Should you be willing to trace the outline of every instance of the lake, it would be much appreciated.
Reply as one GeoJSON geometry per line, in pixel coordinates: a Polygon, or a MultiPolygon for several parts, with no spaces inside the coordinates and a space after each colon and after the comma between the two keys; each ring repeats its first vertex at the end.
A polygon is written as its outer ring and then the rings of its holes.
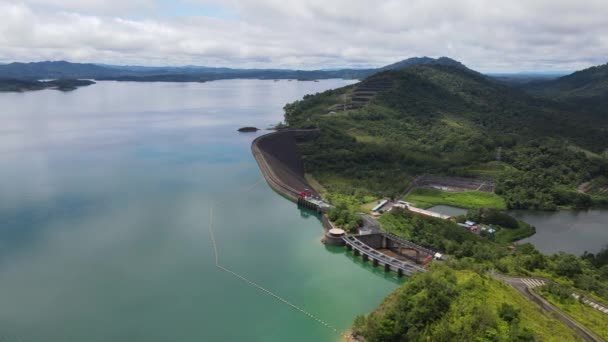
{"type": "MultiPolygon", "coordinates": [[[[509,211],[513,216],[536,227],[536,234],[528,238],[519,241],[520,244],[529,242],[535,245],[537,249],[546,254],[552,254],[562,251],[577,255],[581,255],[586,251],[593,253],[600,251],[603,247],[608,246],[608,210],[570,211],[547,212],[543,211],[522,210],[518,211],[509,211]]],[[[445,205],[437,205],[429,208],[429,210],[452,216],[465,215],[468,210],[445,205]]]]}
{"type": "Polygon", "coordinates": [[[600,251],[604,247],[608,245],[608,210],[590,210],[588,211],[562,211],[556,212],[522,211],[513,211],[512,213],[515,217],[528,223],[536,227],[536,234],[528,238],[521,240],[520,243],[524,243],[529,242],[533,244],[542,252],[547,254],[551,254],[563,251],[577,255],[581,255],[586,251],[593,253],[600,251]]]}
{"type": "Polygon", "coordinates": [[[270,290],[341,330],[349,328],[355,316],[372,310],[403,281],[363,262],[338,248],[329,248],[319,243],[323,232],[319,219],[276,194],[266,185],[249,150],[252,139],[263,132],[250,134],[236,133],[238,127],[252,125],[265,128],[282,120],[282,106],[307,94],[347,85],[351,81],[325,80],[318,82],[231,80],[205,83],[137,83],[103,82],[67,93],[52,90],[0,94],[0,304],[0,340],[9,341],[337,341],[338,334],[229,273],[216,268],[209,230],[211,216],[221,264],[270,290]]]}

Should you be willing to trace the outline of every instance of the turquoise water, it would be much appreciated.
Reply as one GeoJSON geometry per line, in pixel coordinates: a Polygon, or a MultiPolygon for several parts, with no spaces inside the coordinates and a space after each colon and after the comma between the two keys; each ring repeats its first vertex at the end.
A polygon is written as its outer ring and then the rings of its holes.
{"type": "Polygon", "coordinates": [[[282,105],[308,94],[345,85],[348,81],[332,80],[316,82],[235,80],[194,84],[104,82],[68,93],[49,90],[17,94],[0,94],[0,341],[334,341],[339,338],[334,332],[235,277],[216,268],[208,227],[213,206],[213,223],[221,264],[256,282],[341,330],[347,329],[356,315],[371,312],[401,281],[345,253],[341,248],[328,248],[321,244],[322,228],[318,218],[301,210],[272,191],[263,180],[250,151],[250,141],[258,134],[238,134],[236,128],[247,125],[264,127],[282,120],[282,105]]]}

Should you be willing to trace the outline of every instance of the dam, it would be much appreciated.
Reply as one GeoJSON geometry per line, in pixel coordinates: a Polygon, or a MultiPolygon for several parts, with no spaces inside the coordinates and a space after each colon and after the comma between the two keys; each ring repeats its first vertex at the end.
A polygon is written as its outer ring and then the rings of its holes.
{"type": "Polygon", "coordinates": [[[299,151],[296,144],[296,140],[309,139],[319,134],[319,129],[304,130],[294,129],[296,130],[283,130],[267,134],[256,138],[252,143],[251,147],[253,155],[269,185],[276,191],[282,195],[295,202],[301,197],[301,192],[305,190],[309,191],[311,197],[316,198],[319,196],[312,188],[305,179],[304,165],[299,151]]]}

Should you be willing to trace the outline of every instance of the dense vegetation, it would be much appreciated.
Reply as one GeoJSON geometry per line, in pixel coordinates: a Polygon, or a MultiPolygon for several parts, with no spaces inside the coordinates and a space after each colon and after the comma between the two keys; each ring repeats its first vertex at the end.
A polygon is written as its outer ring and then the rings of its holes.
{"type": "Polygon", "coordinates": [[[437,265],[430,272],[419,274],[412,278],[385,301],[378,310],[366,317],[360,316],[355,320],[354,333],[364,337],[368,342],[413,341],[559,341],[574,341],[578,340],[566,327],[555,320],[540,313],[533,303],[527,301],[512,288],[486,276],[464,270],[453,270],[445,266],[437,265]]]}
{"type": "Polygon", "coordinates": [[[552,210],[562,207],[583,208],[608,204],[605,194],[576,191],[581,184],[608,176],[608,161],[606,157],[608,146],[607,125],[600,121],[580,120],[581,113],[561,103],[531,97],[518,89],[510,88],[467,69],[438,65],[411,67],[405,70],[381,72],[362,82],[386,82],[393,86],[380,92],[362,108],[343,111],[333,109],[356,91],[357,85],[308,96],[285,107],[285,120],[290,127],[320,127],[323,131],[317,139],[300,145],[307,169],[330,192],[358,196],[394,197],[400,194],[414,176],[425,173],[460,176],[491,176],[498,181],[497,193],[504,198],[507,207],[552,210]]]}
{"type": "Polygon", "coordinates": [[[469,210],[467,214],[461,221],[468,220],[482,224],[489,225],[494,228],[498,228],[498,231],[494,235],[481,233],[489,239],[501,243],[509,243],[517,241],[535,234],[536,230],[534,227],[525,222],[517,220],[503,211],[492,208],[481,208],[479,209],[469,210]]]}
{"type": "Polygon", "coordinates": [[[524,89],[533,95],[557,101],[569,106],[574,107],[582,108],[587,115],[594,120],[608,121],[606,115],[608,111],[608,64],[596,66],[553,80],[528,84],[523,86],[524,89]]]}
{"type": "MultiPolygon", "coordinates": [[[[530,244],[521,245],[513,251],[503,244],[497,243],[488,237],[473,234],[452,222],[418,216],[404,210],[395,210],[381,216],[382,228],[422,245],[444,251],[454,257],[447,263],[453,270],[443,267],[433,267],[429,273],[416,275],[387,299],[376,311],[365,317],[358,317],[353,330],[368,341],[420,341],[424,340],[451,341],[495,341],[574,340],[571,333],[562,325],[542,315],[534,305],[505,285],[489,278],[488,271],[495,270],[507,274],[523,276],[541,276],[550,278],[555,281],[542,292],[544,296],[577,317],[582,312],[587,312],[587,308],[575,306],[570,293],[575,292],[604,303],[608,302],[608,247],[596,255],[589,254],[579,257],[564,253],[546,256],[539,252],[530,244]]],[[[473,210],[468,214],[480,221],[514,227],[518,222],[496,210],[473,210]]],[[[600,335],[608,322],[608,318],[596,314],[581,321],[600,335]]]]}
{"type": "Polygon", "coordinates": [[[392,295],[374,312],[355,321],[354,333],[370,341],[494,341],[577,340],[569,329],[543,314],[530,302],[490,276],[491,271],[520,276],[540,276],[552,279],[551,285],[541,290],[546,298],[599,334],[608,324],[608,318],[589,313],[589,307],[572,301],[573,292],[608,304],[608,251],[580,257],[563,253],[545,256],[528,243],[511,249],[510,243],[534,233],[534,228],[505,214],[504,208],[554,210],[558,208],[585,208],[608,205],[608,120],[590,114],[588,106],[578,107],[567,101],[532,96],[514,86],[508,87],[459,65],[417,65],[404,70],[383,72],[372,76],[360,84],[309,96],[285,107],[285,122],[290,127],[322,128],[318,138],[299,144],[306,168],[323,187],[327,198],[337,206],[329,215],[350,230],[357,225],[357,210],[371,199],[383,197],[399,198],[414,177],[423,174],[469,177],[492,177],[496,182],[496,196],[476,192],[448,193],[425,189],[415,189],[405,198],[424,208],[436,204],[447,204],[473,209],[457,220],[469,219],[499,230],[494,235],[485,231],[475,234],[451,221],[422,217],[405,210],[394,209],[380,218],[383,229],[422,245],[451,255],[447,265],[433,267],[430,272],[416,275],[392,295]],[[372,92],[361,106],[359,94],[372,92]],[[359,105],[346,106],[357,98],[359,105]]]}

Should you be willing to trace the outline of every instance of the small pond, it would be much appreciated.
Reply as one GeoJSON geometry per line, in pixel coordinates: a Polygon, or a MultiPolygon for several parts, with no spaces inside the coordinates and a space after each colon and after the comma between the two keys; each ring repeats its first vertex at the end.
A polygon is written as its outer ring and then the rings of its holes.
{"type": "Polygon", "coordinates": [[[437,205],[428,209],[428,210],[440,213],[441,214],[452,216],[456,216],[463,215],[467,213],[467,209],[464,209],[456,207],[445,205],[437,205]]]}

